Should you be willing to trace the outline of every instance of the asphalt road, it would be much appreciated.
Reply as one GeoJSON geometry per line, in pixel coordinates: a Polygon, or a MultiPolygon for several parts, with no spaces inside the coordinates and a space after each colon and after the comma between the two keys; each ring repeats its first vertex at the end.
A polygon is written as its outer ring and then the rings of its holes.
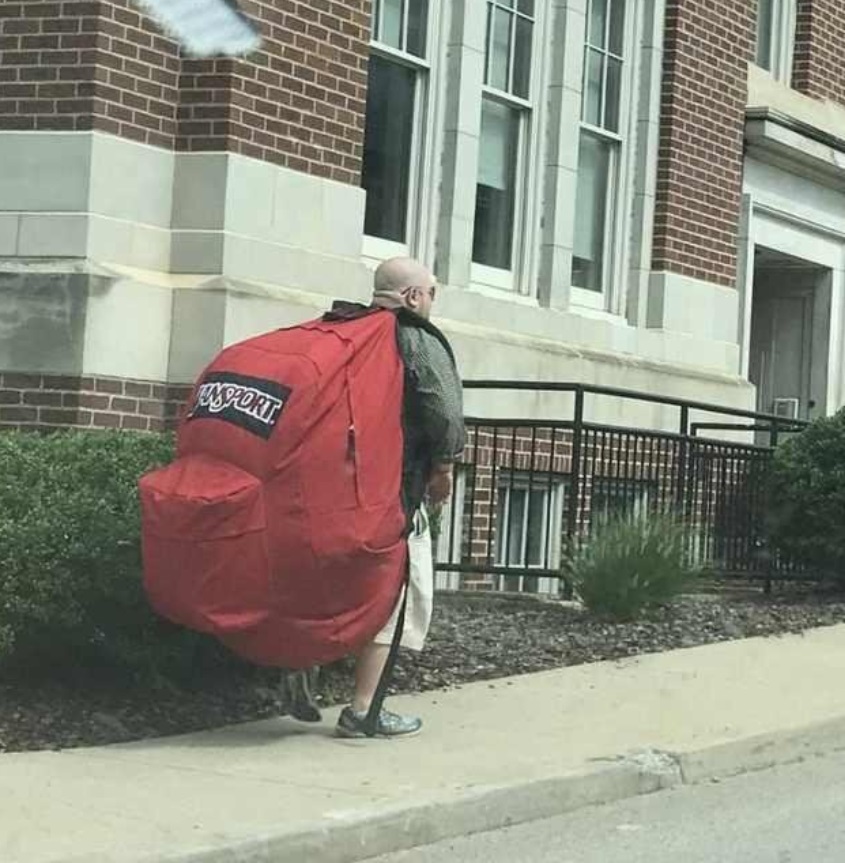
{"type": "Polygon", "coordinates": [[[369,863],[569,863],[749,863],[843,863],[845,859],[845,753],[718,782],[676,789],[614,804],[586,809],[555,818],[376,858],[369,863]]]}

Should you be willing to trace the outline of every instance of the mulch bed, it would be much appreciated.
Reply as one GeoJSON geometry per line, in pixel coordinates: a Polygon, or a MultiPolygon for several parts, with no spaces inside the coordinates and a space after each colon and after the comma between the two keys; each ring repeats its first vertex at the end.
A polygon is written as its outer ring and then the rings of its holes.
{"type": "MultiPolygon", "coordinates": [[[[438,596],[428,645],[422,655],[402,655],[394,679],[393,692],[409,692],[456,687],[471,682],[748,637],[786,634],[845,621],[845,596],[790,587],[765,597],[759,590],[728,590],[684,596],[629,623],[613,623],[590,615],[571,605],[541,601],[533,598],[479,594],[446,594],[438,596]]],[[[230,669],[195,680],[189,688],[141,685],[83,670],[61,680],[34,677],[0,678],[0,752],[53,749],[105,744],[189,732],[280,715],[277,673],[234,664],[230,669]]],[[[352,664],[345,661],[323,670],[320,683],[321,701],[325,706],[349,699],[352,664]]]]}

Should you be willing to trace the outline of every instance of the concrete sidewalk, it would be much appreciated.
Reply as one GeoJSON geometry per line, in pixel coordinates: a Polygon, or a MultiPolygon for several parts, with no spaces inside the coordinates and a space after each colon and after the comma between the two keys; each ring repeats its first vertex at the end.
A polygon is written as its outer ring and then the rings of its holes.
{"type": "Polygon", "coordinates": [[[101,748],[0,756],[0,860],[4,863],[117,863],[141,861],[341,863],[444,838],[554,814],[576,807],[788,761],[803,755],[845,747],[845,625],[794,636],[740,641],[473,685],[458,690],[392,699],[393,708],[420,713],[427,723],[422,736],[402,741],[339,741],[331,735],[337,711],[328,712],[323,726],[301,726],[285,718],[205,733],[101,748]]]}

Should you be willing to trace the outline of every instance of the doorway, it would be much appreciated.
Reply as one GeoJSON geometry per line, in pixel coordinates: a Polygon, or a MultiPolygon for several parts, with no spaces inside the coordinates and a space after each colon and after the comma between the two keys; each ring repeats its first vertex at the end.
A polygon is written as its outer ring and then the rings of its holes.
{"type": "Polygon", "coordinates": [[[756,246],[755,252],[749,363],[749,379],[757,389],[757,410],[791,419],[809,420],[827,414],[832,286],[832,270],[761,246],[756,246]]]}

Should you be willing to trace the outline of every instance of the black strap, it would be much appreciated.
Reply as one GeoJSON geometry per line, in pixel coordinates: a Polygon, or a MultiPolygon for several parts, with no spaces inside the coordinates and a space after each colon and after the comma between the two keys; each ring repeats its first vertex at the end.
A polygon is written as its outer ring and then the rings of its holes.
{"type": "Polygon", "coordinates": [[[398,655],[400,644],[403,636],[410,581],[410,547],[406,556],[406,563],[403,592],[403,596],[387,660],[379,681],[366,717],[363,724],[363,730],[367,737],[373,737],[377,734],[378,720],[388,689],[398,655]]]}

